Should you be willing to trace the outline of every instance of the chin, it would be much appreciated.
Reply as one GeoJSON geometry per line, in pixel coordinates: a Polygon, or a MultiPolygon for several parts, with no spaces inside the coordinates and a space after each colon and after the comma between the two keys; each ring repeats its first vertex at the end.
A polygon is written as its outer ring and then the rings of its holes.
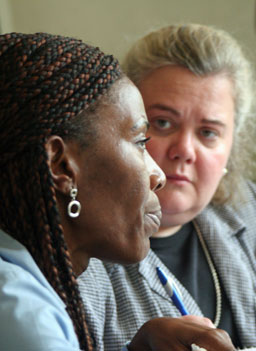
{"type": "Polygon", "coordinates": [[[125,264],[134,264],[139,262],[143,260],[147,255],[149,251],[150,247],[150,242],[148,238],[147,239],[147,243],[144,242],[144,245],[139,248],[138,247],[134,247],[134,248],[131,252],[131,247],[126,251],[126,255],[122,258],[120,263],[125,264]],[[130,256],[129,254],[130,252],[130,256]]]}
{"type": "Polygon", "coordinates": [[[161,227],[169,227],[173,226],[182,225],[188,222],[197,215],[187,210],[183,209],[182,211],[177,211],[173,213],[169,214],[163,213],[161,223],[161,227]]]}
{"type": "Polygon", "coordinates": [[[167,197],[160,198],[160,202],[162,211],[162,217],[163,215],[167,216],[167,215],[171,216],[178,215],[183,213],[190,212],[193,208],[197,207],[198,200],[197,197],[193,196],[189,196],[181,193],[174,193],[167,197]]]}

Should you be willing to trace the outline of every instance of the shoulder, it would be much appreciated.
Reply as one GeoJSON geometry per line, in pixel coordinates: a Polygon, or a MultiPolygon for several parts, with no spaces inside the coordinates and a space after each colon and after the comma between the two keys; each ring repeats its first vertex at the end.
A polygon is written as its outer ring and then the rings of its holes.
{"type": "Polygon", "coordinates": [[[49,350],[79,350],[78,342],[73,329],[72,323],[65,309],[65,305],[55,292],[50,285],[45,284],[45,280],[39,275],[43,273],[33,274],[27,270],[22,265],[22,259],[15,263],[6,261],[6,258],[0,257],[0,313],[2,322],[0,329],[0,333],[1,347],[6,350],[23,349],[28,351],[36,350],[40,351],[49,350]]]}
{"type": "Polygon", "coordinates": [[[111,285],[107,270],[106,269],[102,261],[98,259],[94,258],[91,258],[89,264],[86,270],[78,277],[78,281],[80,286],[82,290],[84,289],[90,291],[100,291],[100,295],[104,294],[105,291],[109,289],[111,285]]]}
{"type": "Polygon", "coordinates": [[[243,190],[243,198],[238,202],[234,204],[214,205],[210,204],[198,217],[200,221],[211,221],[211,224],[215,224],[215,220],[226,223],[231,224],[234,222],[240,221],[240,225],[242,225],[255,220],[256,210],[256,184],[250,181],[246,181],[242,186],[243,190]]]}
{"type": "Polygon", "coordinates": [[[250,197],[253,197],[254,200],[256,197],[256,183],[252,182],[253,181],[249,181],[246,183],[248,191],[250,197]]]}
{"type": "Polygon", "coordinates": [[[238,219],[242,222],[243,222],[245,227],[248,227],[252,225],[254,226],[256,215],[256,184],[250,181],[244,182],[244,183],[242,187],[243,191],[243,198],[237,203],[232,206],[230,205],[226,205],[219,209],[219,214],[223,209],[223,213],[225,216],[225,213],[230,214],[234,213],[232,214],[238,219]]]}
{"type": "Polygon", "coordinates": [[[196,219],[203,233],[208,233],[204,238],[208,241],[210,237],[214,243],[217,240],[224,241],[228,240],[229,242],[240,243],[243,248],[245,242],[248,250],[252,252],[256,247],[255,222],[256,214],[256,187],[255,183],[249,182],[245,182],[243,185],[243,198],[237,203],[233,205],[226,204],[224,205],[209,205],[204,209],[202,213],[198,215],[196,219]]]}
{"type": "Polygon", "coordinates": [[[102,262],[98,259],[92,258],[89,263],[89,265],[85,271],[78,277],[78,281],[80,293],[89,319],[93,316],[93,318],[99,317],[99,328],[104,325],[105,313],[106,306],[111,302],[114,298],[113,288],[109,277],[107,272],[102,262]]]}
{"type": "Polygon", "coordinates": [[[96,350],[104,350],[105,337],[104,336],[106,325],[109,329],[112,318],[115,318],[115,309],[116,303],[113,288],[107,272],[102,262],[95,258],[91,258],[89,264],[86,270],[78,277],[79,289],[84,306],[87,318],[87,323],[92,336],[93,336],[96,350]]]}

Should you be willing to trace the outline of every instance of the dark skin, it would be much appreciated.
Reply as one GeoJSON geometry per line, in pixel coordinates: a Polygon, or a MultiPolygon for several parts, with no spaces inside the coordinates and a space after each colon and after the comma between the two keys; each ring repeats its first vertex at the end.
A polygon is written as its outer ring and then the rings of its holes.
{"type": "Polygon", "coordinates": [[[77,140],[63,140],[60,136],[53,135],[48,140],[46,146],[49,157],[49,164],[54,182],[63,231],[71,256],[74,269],[77,275],[81,274],[86,268],[91,257],[122,263],[134,263],[144,259],[149,249],[149,239],[158,229],[160,224],[161,210],[156,193],[165,183],[165,176],[161,170],[146,151],[145,144],[148,123],[140,93],[126,78],[116,86],[115,103],[104,102],[99,106],[95,123],[97,137],[88,147],[82,148],[77,140]],[[70,218],[67,213],[67,206],[70,200],[69,192],[73,185],[78,189],[77,199],[81,204],[81,213],[76,219],[70,218]]]}
{"type": "Polygon", "coordinates": [[[211,322],[205,318],[193,316],[187,316],[179,318],[170,318],[164,317],[152,319],[144,324],[132,340],[129,346],[129,351],[170,351],[168,350],[179,351],[191,350],[191,345],[195,344],[200,347],[204,348],[208,351],[234,351],[235,349],[228,334],[221,329],[213,328],[211,322]]]}
{"type": "MultiPolygon", "coordinates": [[[[74,270],[77,275],[85,270],[91,257],[125,263],[134,263],[143,259],[149,250],[149,237],[157,231],[160,224],[159,212],[160,208],[156,192],[165,184],[165,177],[163,173],[146,151],[144,142],[148,124],[142,100],[137,88],[127,79],[122,79],[115,88],[117,97],[115,104],[106,104],[98,112],[105,115],[100,123],[99,137],[94,144],[82,151],[78,142],[74,141],[64,141],[61,137],[54,135],[49,138],[46,144],[46,148],[49,158],[49,163],[55,188],[64,235],[69,249],[74,270]],[[67,206],[70,200],[69,192],[72,184],[78,188],[78,199],[81,203],[82,208],[79,218],[71,219],[67,214],[67,206]]],[[[144,324],[134,337],[129,347],[130,351],[177,351],[190,350],[191,343],[195,343],[212,351],[233,351],[234,348],[226,333],[213,328],[212,323],[203,317],[187,316],[180,318],[160,318],[154,319],[144,324]]]]}

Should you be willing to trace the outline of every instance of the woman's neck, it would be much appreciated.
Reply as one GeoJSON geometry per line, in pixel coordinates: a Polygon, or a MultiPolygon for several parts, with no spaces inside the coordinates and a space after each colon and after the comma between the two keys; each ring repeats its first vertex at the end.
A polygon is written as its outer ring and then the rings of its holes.
{"type": "Polygon", "coordinates": [[[152,236],[152,237],[156,238],[160,238],[169,236],[174,234],[179,231],[182,225],[178,225],[176,226],[164,227],[160,227],[159,231],[152,236]]]}

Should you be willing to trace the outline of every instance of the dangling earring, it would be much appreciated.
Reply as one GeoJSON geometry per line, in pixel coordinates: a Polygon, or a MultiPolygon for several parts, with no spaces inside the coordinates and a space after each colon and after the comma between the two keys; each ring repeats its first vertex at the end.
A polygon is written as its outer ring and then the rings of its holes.
{"type": "Polygon", "coordinates": [[[71,200],[68,205],[67,210],[68,214],[71,218],[75,218],[79,216],[81,210],[81,206],[80,202],[76,200],[76,197],[78,192],[77,188],[72,187],[70,190],[70,195],[72,199],[71,200]]]}
{"type": "Polygon", "coordinates": [[[228,169],[226,168],[227,167],[223,168],[223,175],[226,175],[228,173],[228,169]]]}

